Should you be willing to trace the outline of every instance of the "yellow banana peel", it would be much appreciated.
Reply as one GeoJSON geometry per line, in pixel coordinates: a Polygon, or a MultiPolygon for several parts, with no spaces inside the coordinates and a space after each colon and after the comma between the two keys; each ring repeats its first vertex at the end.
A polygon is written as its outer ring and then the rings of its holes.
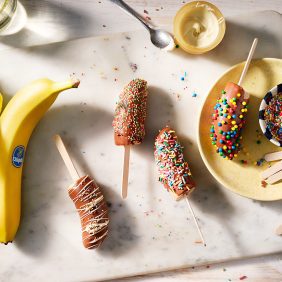
{"type": "MultiPolygon", "coordinates": [[[[35,127],[45,113],[54,102],[61,91],[71,88],[77,88],[80,82],[76,80],[68,80],[64,82],[55,82],[46,78],[42,78],[32,82],[20,89],[10,101],[3,111],[0,117],[0,150],[1,154],[0,159],[0,242],[5,243],[12,242],[16,234],[20,222],[21,200],[21,186],[22,170],[26,149],[31,135],[35,127]]],[[[2,96],[0,96],[0,112],[2,107],[2,96]]]]}

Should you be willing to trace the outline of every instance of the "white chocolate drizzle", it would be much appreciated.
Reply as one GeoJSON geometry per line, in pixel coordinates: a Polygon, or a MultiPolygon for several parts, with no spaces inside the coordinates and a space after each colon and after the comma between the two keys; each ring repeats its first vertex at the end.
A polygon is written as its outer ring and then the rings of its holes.
{"type": "Polygon", "coordinates": [[[69,193],[70,197],[76,190],[77,194],[75,197],[71,198],[75,204],[79,201],[84,204],[77,209],[80,215],[81,222],[82,226],[82,234],[87,233],[83,237],[83,241],[88,241],[87,245],[89,249],[98,247],[101,243],[103,238],[107,236],[108,232],[108,228],[109,220],[108,215],[107,208],[102,209],[105,204],[104,197],[99,188],[95,183],[93,179],[83,185],[83,184],[89,176],[87,175],[81,179],[79,183],[75,184],[69,188],[69,193]],[[94,189],[90,186],[94,184],[95,188],[94,189]],[[85,222],[85,219],[88,217],[90,218],[85,222]],[[98,215],[94,215],[99,211],[100,211],[98,215]],[[89,238],[93,239],[88,242],[89,238]],[[80,189],[77,193],[76,189],[80,189]],[[87,189],[91,187],[91,189],[87,189]]]}

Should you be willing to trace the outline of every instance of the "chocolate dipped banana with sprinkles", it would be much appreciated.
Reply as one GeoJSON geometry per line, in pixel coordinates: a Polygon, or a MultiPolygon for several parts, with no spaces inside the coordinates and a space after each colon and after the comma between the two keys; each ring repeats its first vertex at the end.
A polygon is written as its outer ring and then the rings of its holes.
{"type": "Polygon", "coordinates": [[[129,84],[125,86],[122,92],[119,96],[119,100],[116,104],[116,106],[113,123],[112,123],[114,130],[114,140],[116,145],[126,146],[129,145],[141,144],[145,136],[145,123],[147,107],[147,97],[148,93],[147,88],[147,81],[140,79],[133,79],[129,84]]]}
{"type": "Polygon", "coordinates": [[[123,169],[122,192],[122,197],[124,200],[127,196],[128,182],[129,171],[130,149],[131,145],[141,144],[145,136],[145,123],[147,107],[147,98],[148,94],[147,87],[147,81],[140,79],[134,79],[127,84],[119,96],[119,100],[116,105],[113,123],[112,123],[114,130],[114,140],[116,145],[120,146],[124,146],[124,164],[123,169]]]}
{"type": "Polygon", "coordinates": [[[159,180],[163,185],[167,191],[168,191],[174,196],[175,200],[185,199],[194,221],[198,231],[201,238],[201,242],[206,246],[204,238],[193,210],[188,198],[192,192],[195,188],[195,184],[188,164],[185,160],[183,154],[183,148],[178,140],[178,138],[175,131],[169,127],[164,127],[159,133],[155,140],[155,144],[154,153],[155,161],[158,168],[159,180]]]}
{"type": "Polygon", "coordinates": [[[179,142],[175,131],[168,127],[161,130],[156,138],[155,143],[155,149],[154,153],[155,159],[158,169],[159,176],[159,180],[169,192],[171,192],[177,201],[178,200],[190,193],[195,187],[195,183],[192,176],[188,163],[184,159],[183,152],[183,148],[179,142]]]}
{"type": "Polygon", "coordinates": [[[220,156],[224,158],[232,160],[235,156],[236,157],[241,148],[241,138],[242,140],[241,132],[244,125],[246,121],[245,117],[248,110],[248,99],[245,99],[246,96],[243,88],[236,84],[228,81],[225,88],[222,92],[221,98],[217,100],[212,117],[212,123],[210,131],[210,135],[212,142],[220,156]]]}
{"type": "Polygon", "coordinates": [[[216,152],[222,157],[229,160],[236,158],[241,148],[242,130],[246,122],[246,116],[248,108],[249,95],[241,86],[246,74],[253,56],[258,40],[259,39],[255,38],[250,50],[240,78],[238,84],[231,82],[227,83],[224,90],[222,90],[221,97],[217,101],[212,116],[210,132],[211,143],[216,147],[216,152]]]}

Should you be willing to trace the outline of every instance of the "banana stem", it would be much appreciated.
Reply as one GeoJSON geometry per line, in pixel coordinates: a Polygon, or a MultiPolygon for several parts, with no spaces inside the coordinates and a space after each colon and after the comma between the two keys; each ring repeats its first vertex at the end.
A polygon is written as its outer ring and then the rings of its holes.
{"type": "Polygon", "coordinates": [[[71,79],[66,81],[60,82],[55,82],[53,86],[53,89],[56,91],[61,91],[71,88],[77,88],[79,86],[80,82],[80,80],[76,78],[71,78],[71,79]]]}

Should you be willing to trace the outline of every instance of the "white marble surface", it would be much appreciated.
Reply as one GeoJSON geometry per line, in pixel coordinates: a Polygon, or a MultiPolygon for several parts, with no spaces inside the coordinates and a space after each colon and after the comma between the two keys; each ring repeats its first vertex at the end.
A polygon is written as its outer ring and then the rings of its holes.
{"type": "Polygon", "coordinates": [[[281,239],[273,234],[281,218],[281,202],[261,203],[240,197],[218,186],[206,170],[199,156],[196,144],[197,114],[205,95],[215,79],[229,66],[245,58],[254,35],[260,35],[261,41],[256,57],[281,57],[281,38],[280,34],[281,16],[273,12],[265,14],[243,16],[229,20],[229,31],[222,45],[209,54],[199,57],[186,55],[179,50],[173,53],[163,53],[146,43],[147,34],[142,31],[107,37],[83,39],[71,42],[19,50],[15,49],[4,51],[0,54],[0,61],[7,67],[0,70],[2,92],[6,94],[5,101],[22,85],[35,77],[46,76],[60,80],[74,72],[80,77],[82,82],[80,88],[61,95],[53,108],[46,116],[35,131],[28,150],[24,173],[23,190],[23,216],[22,225],[14,244],[0,247],[1,256],[6,259],[0,264],[0,277],[8,281],[37,280],[69,281],[94,280],[158,271],[193,265],[282,251],[281,239]],[[80,241],[79,219],[66,192],[70,179],[51,140],[52,135],[58,132],[62,134],[70,146],[77,164],[81,171],[92,174],[104,190],[111,205],[111,234],[100,251],[84,251],[80,241]],[[150,90],[147,137],[144,143],[132,150],[129,198],[124,202],[119,198],[122,158],[122,150],[113,145],[111,122],[116,98],[125,83],[135,76],[141,76],[149,81],[150,90]],[[153,160],[153,139],[158,130],[167,123],[177,128],[198,185],[192,201],[208,243],[207,249],[194,243],[198,236],[184,202],[175,203],[157,181],[153,160]],[[129,63],[136,63],[138,68],[134,74],[129,63]],[[186,70],[188,75],[184,83],[179,79],[186,70]],[[194,90],[199,94],[197,98],[190,97],[194,90]],[[242,28],[248,22],[248,28],[242,28]],[[242,41],[235,40],[240,36],[242,41]]]}

